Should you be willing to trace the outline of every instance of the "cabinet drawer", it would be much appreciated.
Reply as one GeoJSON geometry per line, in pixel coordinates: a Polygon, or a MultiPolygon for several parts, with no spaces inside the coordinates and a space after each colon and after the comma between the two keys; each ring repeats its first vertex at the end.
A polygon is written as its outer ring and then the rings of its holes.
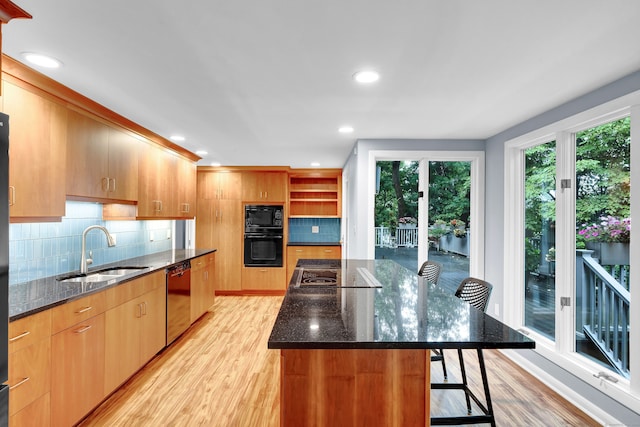
{"type": "Polygon", "coordinates": [[[50,393],[47,393],[36,400],[17,413],[10,415],[9,422],[9,426],[14,427],[32,426],[43,427],[50,427],[50,393]]]}
{"type": "Polygon", "coordinates": [[[45,338],[49,338],[51,334],[51,310],[45,310],[45,311],[11,322],[8,330],[9,342],[8,351],[12,353],[29,346],[45,338]]]}
{"type": "Polygon", "coordinates": [[[77,323],[85,320],[104,312],[106,309],[106,292],[101,292],[58,306],[52,309],[52,335],[57,333],[77,323]]]}
{"type": "Polygon", "coordinates": [[[20,350],[14,352],[9,355],[8,383],[10,387],[9,412],[12,415],[21,410],[41,396],[50,391],[50,380],[51,340],[49,336],[47,338],[20,350]]]}
{"type": "Polygon", "coordinates": [[[106,297],[106,309],[110,309],[129,301],[159,287],[166,286],[166,275],[163,269],[154,273],[146,275],[109,289],[105,291],[106,297]]]}

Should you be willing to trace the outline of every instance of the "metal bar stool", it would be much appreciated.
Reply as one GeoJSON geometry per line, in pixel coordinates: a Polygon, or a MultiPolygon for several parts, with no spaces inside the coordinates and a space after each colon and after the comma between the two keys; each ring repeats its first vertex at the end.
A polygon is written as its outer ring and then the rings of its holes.
{"type": "MultiPolygon", "coordinates": [[[[490,423],[491,426],[496,427],[495,420],[488,383],[485,364],[482,349],[477,349],[477,353],[486,405],[469,389],[467,378],[462,349],[457,349],[460,364],[462,379],[462,383],[448,383],[445,375],[445,383],[431,383],[431,389],[455,389],[464,391],[467,407],[467,416],[443,417],[431,417],[431,425],[450,425],[467,424],[490,423]],[[472,415],[471,399],[473,400],[482,412],[482,415],[472,415]]],[[[455,293],[455,296],[467,302],[479,310],[486,311],[487,304],[492,290],[492,285],[484,280],[468,277],[462,281],[455,293]]]]}
{"type": "MultiPolygon", "coordinates": [[[[424,262],[418,271],[418,275],[424,277],[428,282],[432,283],[437,284],[442,270],[442,266],[440,263],[428,260],[424,262]]],[[[445,359],[440,349],[432,349],[431,362],[441,362],[444,376],[444,381],[447,383],[448,379],[445,359]]]]}

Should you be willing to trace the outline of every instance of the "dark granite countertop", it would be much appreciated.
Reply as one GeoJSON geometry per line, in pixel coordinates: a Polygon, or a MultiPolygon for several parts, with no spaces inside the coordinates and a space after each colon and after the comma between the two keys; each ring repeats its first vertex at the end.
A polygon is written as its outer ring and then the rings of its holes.
{"type": "MultiPolygon", "coordinates": [[[[269,338],[268,348],[275,349],[401,349],[462,348],[466,349],[485,348],[534,348],[535,342],[435,285],[428,283],[412,271],[390,260],[341,260],[331,260],[340,270],[340,286],[316,286],[296,287],[294,274],[269,338]],[[363,281],[373,286],[362,286],[363,281]]],[[[313,268],[326,265],[327,260],[301,260],[297,266],[313,268]]]]}
{"type": "Polygon", "coordinates": [[[293,242],[289,241],[286,246],[341,246],[341,242],[293,242]]]}
{"type": "Polygon", "coordinates": [[[136,274],[126,276],[118,280],[95,284],[91,284],[89,287],[81,282],[71,283],[62,282],[57,280],[75,272],[69,273],[63,276],[54,276],[9,286],[9,316],[12,321],[93,293],[101,291],[139,277],[181,262],[217,251],[213,249],[196,249],[194,250],[171,250],[119,261],[90,269],[89,272],[118,266],[137,267],[146,267],[136,274]]]}

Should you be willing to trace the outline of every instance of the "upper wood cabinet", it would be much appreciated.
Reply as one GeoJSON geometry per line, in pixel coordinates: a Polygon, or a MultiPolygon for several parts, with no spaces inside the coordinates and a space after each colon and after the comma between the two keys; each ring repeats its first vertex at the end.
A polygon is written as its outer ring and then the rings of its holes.
{"type": "Polygon", "coordinates": [[[274,172],[266,171],[247,171],[242,173],[242,200],[245,202],[268,203],[279,202],[285,202],[287,197],[287,173],[278,171],[274,172]]]}
{"type": "Polygon", "coordinates": [[[197,194],[198,199],[213,200],[241,200],[242,196],[242,174],[238,172],[223,171],[217,172],[212,172],[208,171],[198,173],[197,178],[197,194]]]}
{"type": "Polygon", "coordinates": [[[195,214],[195,198],[196,168],[194,163],[169,152],[153,144],[143,144],[139,159],[138,196],[138,210],[137,217],[141,219],[160,218],[175,218],[180,219],[193,218],[195,214]]]}
{"type": "Polygon", "coordinates": [[[289,175],[289,217],[341,217],[341,197],[342,186],[340,169],[308,170],[307,169],[292,171],[289,175]]]}
{"type": "Polygon", "coordinates": [[[11,221],[15,222],[28,220],[32,222],[39,221],[59,221],[65,212],[66,151],[67,129],[67,108],[36,92],[31,91],[8,82],[3,81],[3,102],[4,112],[9,115],[10,136],[9,199],[11,221]]]}
{"type": "Polygon", "coordinates": [[[70,109],[68,115],[67,176],[66,192],[68,196],[100,200],[104,199],[134,202],[138,199],[138,140],[133,136],[109,126],[93,118],[70,109]]]}

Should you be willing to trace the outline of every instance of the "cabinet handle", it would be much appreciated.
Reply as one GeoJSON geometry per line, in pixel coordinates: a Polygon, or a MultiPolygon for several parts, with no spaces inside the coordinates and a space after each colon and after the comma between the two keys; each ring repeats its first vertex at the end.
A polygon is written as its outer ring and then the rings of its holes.
{"type": "Polygon", "coordinates": [[[300,253],[304,251],[301,249],[295,249],[297,250],[295,251],[300,253]]]}
{"type": "Polygon", "coordinates": [[[143,304],[139,304],[136,306],[137,308],[136,318],[138,318],[142,317],[142,309],[141,305],[143,304]]]}
{"type": "Polygon", "coordinates": [[[265,269],[260,269],[259,271],[263,273],[267,273],[269,271],[265,269]]]}
{"type": "Polygon", "coordinates": [[[139,305],[141,305],[141,309],[142,315],[146,315],[147,313],[147,306],[146,302],[143,302],[139,305]]]}
{"type": "Polygon", "coordinates": [[[153,204],[154,202],[155,212],[161,212],[162,210],[162,201],[160,200],[155,200],[154,199],[153,204]]]}
{"type": "Polygon", "coordinates": [[[29,378],[31,377],[26,377],[14,385],[10,386],[9,389],[10,390],[12,390],[22,385],[31,379],[29,378]]]}
{"type": "Polygon", "coordinates": [[[325,249],[324,251],[325,253],[329,253],[333,252],[333,251],[329,249],[325,249]]]}
{"type": "Polygon", "coordinates": [[[77,314],[81,314],[89,311],[93,309],[93,307],[91,306],[87,306],[89,307],[82,308],[75,312],[77,314]]]}
{"type": "Polygon", "coordinates": [[[74,333],[79,334],[83,333],[87,331],[92,328],[92,325],[88,325],[83,327],[82,327],[74,331],[74,333]]]}
{"type": "Polygon", "coordinates": [[[13,342],[25,337],[29,335],[30,333],[30,331],[26,331],[16,336],[9,339],[9,342],[13,342]]]}
{"type": "Polygon", "coordinates": [[[15,186],[9,186],[10,194],[9,206],[11,206],[15,205],[15,186]]]}
{"type": "Polygon", "coordinates": [[[181,212],[184,213],[189,213],[190,211],[190,207],[189,203],[183,203],[181,212]]]}
{"type": "Polygon", "coordinates": [[[109,192],[109,178],[107,177],[103,177],[102,180],[102,191],[109,192]]]}
{"type": "Polygon", "coordinates": [[[109,179],[109,182],[113,181],[113,187],[108,191],[115,192],[116,190],[116,180],[114,177],[113,179],[109,179]]]}

